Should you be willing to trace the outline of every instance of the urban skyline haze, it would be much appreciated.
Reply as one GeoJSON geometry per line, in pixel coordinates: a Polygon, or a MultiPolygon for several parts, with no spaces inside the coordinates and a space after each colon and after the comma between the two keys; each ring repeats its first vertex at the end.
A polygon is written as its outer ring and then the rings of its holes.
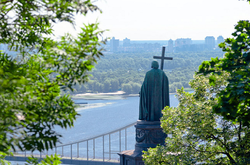
{"type": "Polygon", "coordinates": [[[132,40],[165,40],[181,38],[192,38],[192,40],[203,40],[207,36],[212,36],[217,37],[221,35],[225,38],[231,37],[231,35],[234,31],[234,25],[236,25],[239,20],[250,20],[250,5],[247,1],[231,0],[157,0],[153,1],[149,0],[99,0],[94,3],[104,12],[102,14],[98,12],[90,13],[86,17],[80,16],[76,16],[77,27],[75,30],[71,25],[64,23],[56,24],[54,27],[56,36],[61,35],[66,32],[72,33],[74,35],[78,32],[83,23],[92,23],[99,22],[100,27],[102,30],[107,29],[110,31],[105,32],[103,38],[107,37],[111,38],[113,37],[121,39],[128,38],[132,40]]]}

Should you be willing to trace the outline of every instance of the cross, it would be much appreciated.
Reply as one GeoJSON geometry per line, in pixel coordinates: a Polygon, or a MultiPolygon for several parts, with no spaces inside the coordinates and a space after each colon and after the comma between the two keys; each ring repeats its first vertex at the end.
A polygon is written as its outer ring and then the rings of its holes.
{"type": "Polygon", "coordinates": [[[161,59],[161,68],[159,69],[163,70],[164,60],[173,60],[173,57],[164,57],[165,53],[165,48],[163,45],[162,50],[162,56],[153,56],[154,59],[161,59]]]}

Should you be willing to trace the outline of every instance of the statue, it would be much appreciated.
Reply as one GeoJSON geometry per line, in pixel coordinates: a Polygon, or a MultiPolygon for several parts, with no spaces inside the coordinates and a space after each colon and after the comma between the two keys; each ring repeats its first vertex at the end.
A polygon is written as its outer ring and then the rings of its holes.
{"type": "Polygon", "coordinates": [[[141,88],[140,95],[139,115],[139,119],[135,125],[136,131],[136,135],[135,140],[136,138],[135,150],[127,150],[119,153],[120,157],[120,165],[131,165],[131,164],[135,165],[139,164],[140,165],[144,165],[142,158],[143,151],[147,151],[149,147],[150,148],[154,148],[158,145],[165,145],[165,138],[168,136],[163,131],[161,127],[160,119],[162,116],[161,110],[166,106],[170,106],[169,101],[169,88],[168,79],[163,70],[164,60],[172,60],[172,57],[164,57],[165,51],[165,47],[162,47],[162,56],[154,56],[153,58],[157,59],[161,59],[161,70],[159,69],[159,65],[157,61],[153,61],[151,67],[153,68],[147,72],[143,83],[141,88]]]}
{"type": "Polygon", "coordinates": [[[169,86],[168,79],[164,72],[162,70],[158,69],[159,65],[157,61],[153,61],[151,66],[151,70],[147,72],[143,83],[141,88],[140,95],[139,116],[139,120],[154,121],[160,121],[161,116],[162,118],[162,112],[161,114],[162,108],[163,110],[165,106],[170,106],[169,101],[169,86]]]}

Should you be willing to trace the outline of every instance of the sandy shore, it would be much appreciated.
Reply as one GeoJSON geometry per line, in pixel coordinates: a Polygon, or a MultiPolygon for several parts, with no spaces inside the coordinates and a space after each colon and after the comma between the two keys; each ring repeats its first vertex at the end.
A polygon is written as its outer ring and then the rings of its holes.
{"type": "Polygon", "coordinates": [[[118,92],[104,93],[91,93],[77,94],[75,95],[76,97],[83,96],[99,95],[121,95],[126,93],[123,91],[116,91],[118,92]]]}
{"type": "Polygon", "coordinates": [[[113,104],[113,102],[109,102],[107,103],[98,103],[88,104],[78,105],[77,110],[77,111],[81,111],[86,109],[95,108],[101,107],[111,104],[113,104]]]}
{"type": "MultiPolygon", "coordinates": [[[[127,97],[139,97],[139,94],[131,94],[127,95],[124,91],[116,91],[118,92],[102,93],[87,93],[72,95],[72,98],[75,99],[79,99],[94,100],[98,100],[96,99],[100,100],[103,99],[112,100],[123,99],[127,97]]],[[[175,93],[169,93],[172,94],[177,94],[175,93]]]]}
{"type": "Polygon", "coordinates": [[[72,96],[73,99],[79,99],[94,100],[98,100],[103,99],[112,100],[123,99],[127,97],[135,96],[139,96],[138,94],[136,95],[126,95],[124,91],[116,91],[118,92],[102,93],[89,93],[77,94],[72,96]]]}

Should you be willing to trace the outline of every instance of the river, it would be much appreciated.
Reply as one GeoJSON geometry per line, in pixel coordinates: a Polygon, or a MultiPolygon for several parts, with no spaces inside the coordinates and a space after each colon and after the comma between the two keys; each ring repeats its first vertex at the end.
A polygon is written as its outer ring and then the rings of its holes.
{"type": "MultiPolygon", "coordinates": [[[[98,107],[93,107],[77,108],[77,110],[80,115],[76,120],[73,127],[69,129],[62,129],[56,128],[56,130],[64,137],[60,139],[62,143],[67,143],[84,139],[88,138],[108,132],[122,127],[137,121],[139,116],[139,97],[129,97],[119,100],[83,100],[85,99],[79,100],[79,99],[74,102],[86,102],[91,105],[97,103],[101,105],[98,107]]],[[[170,94],[170,106],[175,107],[178,105],[178,100],[176,99],[174,94],[170,94]]]]}
{"type": "MultiPolygon", "coordinates": [[[[73,100],[77,103],[81,103],[85,102],[89,103],[84,107],[77,108],[77,112],[80,114],[74,123],[74,127],[66,129],[62,129],[59,127],[55,127],[56,132],[62,135],[62,138],[60,138],[61,144],[69,143],[89,138],[106,133],[136,122],[139,116],[139,97],[128,97],[124,99],[108,100],[89,100],[81,99],[73,100]]],[[[127,143],[128,145],[127,150],[134,149],[135,141],[135,127],[130,127],[127,131],[127,143]]],[[[110,157],[113,159],[119,159],[119,156],[117,155],[119,148],[118,133],[111,136],[111,142],[112,144],[111,149],[115,153],[110,157]]],[[[102,138],[95,140],[95,146],[96,158],[102,158],[102,138]]],[[[170,94],[170,106],[175,108],[178,104],[178,100],[176,99],[174,94],[170,94]]],[[[81,147],[80,145],[80,152],[85,154],[79,156],[86,157],[86,143],[81,147]]],[[[70,156],[70,146],[64,148],[63,156],[70,156]]],[[[108,142],[108,137],[105,137],[105,153],[109,149],[108,142]]],[[[73,146],[73,155],[76,156],[76,146],[73,146]]],[[[90,140],[89,144],[90,151],[93,147],[93,143],[90,140]]],[[[93,152],[89,151],[89,157],[92,157],[93,152]]],[[[122,136],[124,136],[126,132],[122,132],[122,136]]],[[[122,150],[126,150],[123,145],[122,150]]],[[[52,151],[47,153],[49,154],[53,153],[52,151]]],[[[58,153],[62,154],[59,149],[58,153]]],[[[105,155],[106,159],[109,155],[105,155]]],[[[124,139],[122,143],[124,144],[124,139]]],[[[11,163],[15,164],[14,162],[11,163]]]]}

